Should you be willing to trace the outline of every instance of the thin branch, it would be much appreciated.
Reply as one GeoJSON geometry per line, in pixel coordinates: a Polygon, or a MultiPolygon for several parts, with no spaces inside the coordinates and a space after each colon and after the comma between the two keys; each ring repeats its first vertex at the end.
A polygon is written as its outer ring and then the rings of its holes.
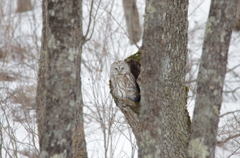
{"type": "Polygon", "coordinates": [[[240,112],[240,110],[235,110],[237,111],[231,111],[223,114],[219,116],[220,118],[225,116],[229,114],[234,114],[232,113],[240,112]]]}
{"type": "Polygon", "coordinates": [[[235,152],[240,149],[240,147],[238,147],[232,154],[227,157],[229,158],[233,155],[235,154],[233,153],[237,153],[235,152]]]}
{"type": "MultiPolygon", "coordinates": [[[[108,11],[109,16],[110,14],[113,19],[123,31],[124,33],[128,38],[129,39],[131,39],[123,27],[124,26],[120,26],[122,25],[115,19],[117,18],[113,18],[115,17],[109,12],[108,11]]],[[[140,46],[137,45],[137,43],[134,43],[135,46],[139,49],[140,49],[140,46]]]]}
{"type": "Polygon", "coordinates": [[[90,29],[91,23],[92,17],[91,19],[93,7],[93,0],[91,2],[90,13],[89,17],[89,21],[86,33],[85,37],[87,37],[88,34],[90,29]]]}
{"type": "Polygon", "coordinates": [[[240,90],[240,87],[235,88],[234,90],[228,91],[224,91],[224,93],[233,93],[237,91],[239,88],[240,90]]]}
{"type": "Polygon", "coordinates": [[[227,73],[232,71],[240,66],[240,64],[237,65],[232,68],[227,70],[227,73]]]}
{"type": "Polygon", "coordinates": [[[237,135],[233,135],[228,137],[224,140],[218,141],[217,143],[218,145],[221,144],[225,143],[234,138],[240,137],[240,134],[235,134],[237,135]]]}

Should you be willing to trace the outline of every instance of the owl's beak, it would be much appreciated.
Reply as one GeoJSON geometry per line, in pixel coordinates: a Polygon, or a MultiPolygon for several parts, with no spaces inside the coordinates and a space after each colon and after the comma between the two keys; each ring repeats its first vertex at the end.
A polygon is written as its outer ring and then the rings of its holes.
{"type": "Polygon", "coordinates": [[[118,72],[118,75],[122,74],[120,73],[122,72],[118,72]]]}

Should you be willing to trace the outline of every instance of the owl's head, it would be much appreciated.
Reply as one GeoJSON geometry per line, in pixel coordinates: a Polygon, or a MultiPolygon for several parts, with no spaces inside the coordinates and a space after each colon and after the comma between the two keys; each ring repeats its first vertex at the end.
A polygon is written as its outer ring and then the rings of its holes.
{"type": "Polygon", "coordinates": [[[128,65],[125,61],[118,61],[116,62],[115,62],[111,64],[110,73],[114,75],[116,75],[125,74],[130,72],[130,69],[128,65]]]}

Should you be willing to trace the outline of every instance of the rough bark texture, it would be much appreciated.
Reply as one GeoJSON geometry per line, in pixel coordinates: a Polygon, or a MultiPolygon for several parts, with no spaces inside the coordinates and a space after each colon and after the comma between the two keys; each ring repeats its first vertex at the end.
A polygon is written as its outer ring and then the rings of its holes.
{"type": "Polygon", "coordinates": [[[82,2],[78,0],[68,0],[64,1],[52,0],[43,0],[43,26],[42,47],[39,66],[37,96],[37,112],[40,143],[40,158],[47,158],[52,157],[56,158],[87,157],[86,146],[83,128],[82,104],[80,73],[81,55],[83,40],[82,42],[82,2]]]}
{"type": "Polygon", "coordinates": [[[186,100],[185,91],[186,89],[184,84],[185,78],[185,69],[187,53],[187,40],[188,22],[187,18],[188,4],[188,0],[161,0],[146,0],[146,3],[143,42],[143,49],[141,59],[141,71],[139,79],[138,79],[141,91],[141,101],[140,120],[142,129],[142,133],[139,148],[139,158],[155,157],[168,158],[178,158],[187,157],[187,149],[190,133],[190,122],[189,115],[186,109],[186,100]]]}
{"type": "Polygon", "coordinates": [[[76,59],[76,66],[79,66],[79,73],[76,79],[77,79],[77,98],[77,106],[75,118],[75,126],[73,138],[73,158],[86,158],[88,157],[87,153],[85,137],[84,128],[83,109],[83,104],[81,88],[81,80],[80,76],[81,68],[81,62],[82,47],[85,42],[82,37],[83,37],[82,28],[82,0],[72,0],[73,2],[73,10],[74,18],[76,21],[75,25],[76,24],[75,28],[72,33],[74,34],[75,31],[77,31],[77,34],[75,34],[74,38],[80,41],[76,41],[75,45],[79,45],[78,52],[76,52],[80,54],[79,58],[80,58],[78,62],[76,59]]]}
{"type": "Polygon", "coordinates": [[[116,104],[124,115],[126,120],[127,120],[127,121],[131,128],[133,133],[135,136],[137,143],[137,145],[140,139],[141,131],[140,129],[141,127],[139,120],[139,118],[138,113],[131,109],[134,108],[135,108],[135,107],[139,109],[140,107],[139,103],[135,103],[129,100],[120,100],[115,97],[114,98],[116,104]]]}
{"type": "Polygon", "coordinates": [[[18,0],[17,7],[17,11],[15,12],[21,12],[19,13],[27,11],[32,10],[33,6],[32,8],[31,0],[18,0]]]}
{"type": "Polygon", "coordinates": [[[139,15],[137,5],[136,0],[123,0],[124,13],[127,25],[127,30],[128,34],[131,44],[135,44],[136,43],[141,39],[142,31],[139,19],[139,15]]]}
{"type": "MultiPolygon", "coordinates": [[[[111,91],[110,92],[112,95],[116,104],[124,115],[134,134],[138,145],[138,143],[140,139],[141,131],[141,126],[139,121],[140,103],[138,102],[134,102],[128,99],[120,100],[114,96],[112,92],[112,87],[110,83],[110,87],[111,91]]],[[[138,52],[131,56],[124,60],[128,63],[131,72],[137,80],[138,77],[140,72],[140,65],[139,61],[141,56],[141,54],[139,50],[138,52]]]]}
{"type": "MultiPolygon", "coordinates": [[[[85,137],[84,128],[83,110],[83,102],[82,97],[80,99],[80,104],[76,105],[78,106],[77,108],[75,122],[75,127],[73,139],[73,158],[86,158],[88,157],[87,153],[85,137]]],[[[81,92],[81,88],[79,88],[79,92],[78,93],[80,97],[81,95],[82,96],[81,92]]],[[[81,87],[81,83],[79,79],[79,86],[77,87],[81,87]]]]}
{"type": "Polygon", "coordinates": [[[199,71],[197,79],[198,86],[197,90],[196,101],[192,123],[191,130],[191,140],[189,144],[189,156],[193,158],[214,158],[215,153],[216,139],[218,127],[219,118],[219,114],[221,106],[222,100],[222,94],[226,69],[228,51],[232,30],[232,26],[234,22],[235,18],[236,10],[236,4],[237,0],[230,1],[220,0],[212,0],[211,5],[209,16],[206,27],[204,40],[202,54],[199,71]]]}
{"type": "Polygon", "coordinates": [[[46,55],[47,49],[47,6],[47,1],[45,0],[43,0],[42,5],[42,34],[41,45],[40,58],[38,68],[39,66],[38,73],[37,89],[36,96],[36,110],[38,129],[38,134],[40,147],[40,149],[43,143],[41,142],[43,133],[42,132],[44,121],[44,114],[45,108],[44,110],[44,105],[46,105],[46,86],[47,68],[47,53],[46,55]]]}
{"type": "MultiPolygon", "coordinates": [[[[234,29],[236,31],[240,31],[240,0],[237,1],[238,5],[237,6],[236,17],[234,29]]],[[[235,7],[235,6],[236,5],[232,6],[235,7]]]]}

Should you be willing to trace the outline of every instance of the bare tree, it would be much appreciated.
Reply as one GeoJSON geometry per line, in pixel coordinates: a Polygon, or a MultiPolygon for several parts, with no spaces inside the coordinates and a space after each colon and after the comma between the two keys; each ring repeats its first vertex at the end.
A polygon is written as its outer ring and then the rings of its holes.
{"type": "Polygon", "coordinates": [[[53,1],[43,1],[43,25],[44,23],[43,30],[42,49],[40,61],[39,78],[38,83],[39,85],[37,97],[38,101],[38,120],[40,131],[40,145],[41,157],[50,157],[54,156],[67,157],[87,157],[85,138],[83,130],[82,101],[80,76],[81,52],[83,43],[82,32],[82,17],[81,13],[82,9],[82,1],[69,1],[71,0],[59,2],[53,1]]]}
{"type": "MultiPolygon", "coordinates": [[[[139,145],[139,156],[143,157],[147,155],[152,157],[156,156],[167,157],[187,157],[189,153],[189,157],[214,157],[216,144],[217,130],[224,82],[224,78],[226,71],[227,56],[236,10],[233,5],[237,3],[224,1],[218,2],[212,1],[211,9],[205,35],[205,39],[201,64],[197,81],[198,85],[196,105],[191,132],[191,141],[189,142],[190,128],[190,122],[188,114],[185,107],[186,103],[188,89],[184,89],[184,83],[186,71],[185,67],[186,63],[187,27],[186,21],[187,14],[186,10],[188,1],[159,3],[146,1],[146,13],[144,26],[143,45],[141,59],[141,70],[140,77],[137,76],[141,91],[140,116],[131,107],[137,107],[138,103],[134,103],[124,100],[120,101],[115,97],[115,102],[124,114],[133,130],[139,145]],[[222,7],[226,5],[230,7],[222,7]],[[181,15],[178,19],[177,15],[181,15]],[[189,152],[188,149],[188,142],[189,144],[189,152]]],[[[237,134],[230,137],[225,141],[240,136],[237,134]]]]}
{"type": "Polygon", "coordinates": [[[233,24],[236,12],[236,7],[234,7],[237,1],[220,1],[212,0],[210,10],[208,21],[206,26],[205,35],[202,54],[198,76],[197,81],[198,86],[197,91],[196,101],[192,123],[191,130],[191,139],[189,145],[189,153],[190,157],[206,157],[213,158],[215,154],[216,140],[218,127],[219,117],[222,101],[222,94],[224,82],[226,71],[227,60],[230,41],[232,32],[233,24]]]}
{"type": "Polygon", "coordinates": [[[187,92],[184,84],[185,80],[185,68],[187,52],[187,1],[180,0],[173,3],[168,2],[150,1],[146,1],[145,17],[143,41],[143,46],[138,53],[126,60],[132,69],[138,72],[139,66],[133,66],[139,64],[131,64],[139,61],[141,58],[141,71],[140,76],[136,75],[140,86],[141,94],[141,99],[140,103],[133,103],[128,101],[124,101],[124,104],[119,103],[117,99],[115,99],[117,104],[125,115],[133,131],[138,142],[139,152],[139,157],[146,157],[147,155],[151,157],[187,157],[187,147],[190,129],[190,121],[186,107],[186,94],[187,92]]]}
{"type": "Polygon", "coordinates": [[[146,3],[143,42],[143,49],[141,59],[141,70],[139,82],[141,91],[141,100],[140,121],[142,125],[142,134],[139,149],[139,157],[146,157],[147,155],[151,157],[187,157],[187,147],[190,129],[190,122],[187,110],[186,109],[186,89],[184,84],[185,80],[185,69],[187,53],[187,30],[188,26],[187,17],[188,0],[176,0],[174,1],[146,1],[146,3]]]}
{"type": "Polygon", "coordinates": [[[131,45],[136,43],[141,39],[142,31],[139,19],[139,15],[137,5],[136,0],[123,0],[123,3],[124,13],[127,25],[127,30],[129,37],[131,45]]]}

